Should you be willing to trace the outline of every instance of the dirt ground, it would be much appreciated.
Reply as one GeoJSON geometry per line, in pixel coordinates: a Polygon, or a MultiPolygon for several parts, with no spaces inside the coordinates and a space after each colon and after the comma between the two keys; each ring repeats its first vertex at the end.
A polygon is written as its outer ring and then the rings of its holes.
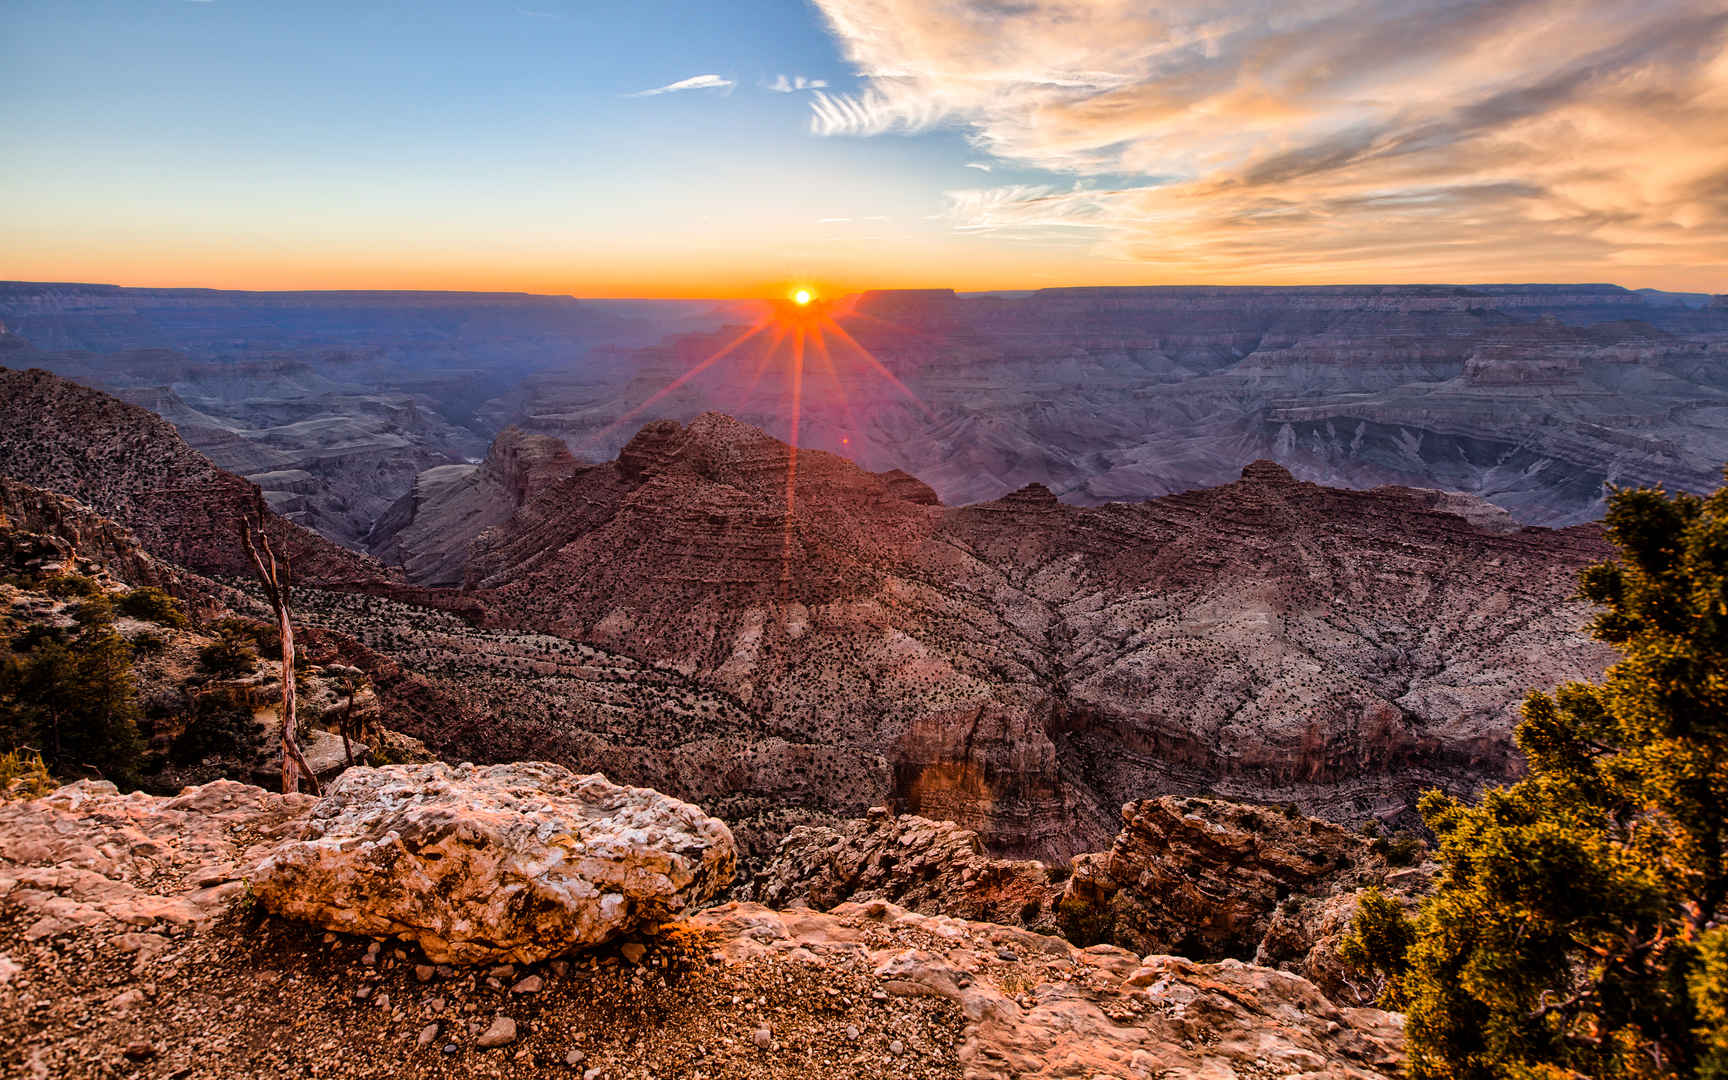
{"type": "Polygon", "coordinates": [[[810,963],[792,959],[748,965],[727,964],[711,955],[699,932],[523,968],[439,969],[393,945],[331,935],[237,911],[202,932],[186,927],[164,933],[77,933],[27,942],[21,913],[0,897],[0,949],[17,969],[0,971],[0,1076],[28,1078],[431,1077],[692,1078],[959,1077],[956,1053],[964,1018],[943,998],[885,996],[864,959],[810,963]],[[492,1049],[480,1044],[499,1016],[515,1023],[515,1039],[492,1049]]]}

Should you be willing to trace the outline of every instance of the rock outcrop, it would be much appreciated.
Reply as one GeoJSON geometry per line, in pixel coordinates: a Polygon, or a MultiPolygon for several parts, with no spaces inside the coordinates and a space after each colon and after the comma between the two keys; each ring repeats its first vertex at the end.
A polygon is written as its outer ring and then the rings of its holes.
{"type": "Polygon", "coordinates": [[[1430,891],[1433,863],[1415,865],[1424,848],[1414,836],[1375,839],[1281,808],[1204,799],[1167,797],[1124,806],[1124,826],[1108,851],[1080,854],[1065,868],[989,856],[976,834],[946,822],[873,810],[866,818],[793,828],[741,894],[773,908],[808,907],[827,912],[847,903],[886,901],[922,914],[952,916],[1066,935],[1080,945],[1111,944],[1143,953],[1172,953],[1202,960],[1243,959],[1306,977],[1335,1001],[1367,1006],[1373,997],[1339,953],[1364,891],[1373,886],[1413,907],[1430,891]]]}
{"type": "Polygon", "coordinates": [[[913,1080],[1295,1076],[1310,1080],[1381,1080],[1400,1073],[1403,1039],[1397,1015],[1334,1005],[1303,978],[1235,962],[1208,964],[1102,946],[1084,949],[1024,929],[913,913],[888,903],[845,904],[830,913],[730,904],[667,923],[658,937],[535,965],[459,971],[398,946],[309,931],[294,921],[261,919],[245,896],[256,862],[305,822],[317,800],[218,782],[171,798],[117,794],[108,785],[84,783],[28,803],[0,804],[0,1073],[29,1077],[102,1074],[278,1077],[442,1074],[523,1077],[678,1075],[781,1080],[891,1074],[913,1080]]]}
{"type": "Polygon", "coordinates": [[[245,892],[250,869],[299,828],[317,799],[304,795],[278,795],[228,780],[189,788],[171,798],[136,792],[122,796],[110,782],[82,780],[39,799],[0,804],[0,900],[19,921],[18,940],[32,942],[84,930],[140,940],[138,947],[161,947],[165,930],[209,925],[245,892]]]}
{"type": "Polygon", "coordinates": [[[1077,856],[1058,905],[1060,927],[1071,940],[1109,942],[1143,952],[1175,953],[1202,960],[1232,957],[1302,974],[1336,1000],[1367,1005],[1369,997],[1339,955],[1362,893],[1372,886],[1413,906],[1429,890],[1433,865],[1412,865],[1424,850],[1414,836],[1380,841],[1282,808],[1231,803],[1216,799],[1166,797],[1129,804],[1123,808],[1124,827],[1107,851],[1077,856]]]}
{"type": "Polygon", "coordinates": [[[509,427],[497,437],[480,465],[448,465],[426,471],[418,475],[411,490],[374,524],[365,541],[369,551],[387,563],[401,566],[411,582],[436,586],[460,586],[465,575],[470,546],[486,529],[503,524],[518,508],[529,491],[545,487],[578,466],[562,442],[546,435],[530,435],[509,427]]]}
{"type": "Polygon", "coordinates": [[[1009,927],[919,915],[880,901],[845,905],[828,914],[735,904],[702,912],[690,925],[720,932],[719,955],[732,964],[747,964],[778,952],[807,953],[815,963],[827,956],[863,951],[888,995],[933,995],[955,1002],[969,1020],[957,1056],[966,1080],[1038,1080],[1106,1076],[1146,1078],[1252,1075],[1360,1080],[1395,1074],[1401,1062],[1402,1019],[1375,1009],[1338,1008],[1301,977],[1230,961],[1206,965],[1171,956],[1139,956],[1113,945],[1079,949],[1065,942],[1009,927]]]}
{"type": "Polygon", "coordinates": [[[577,776],[557,765],[529,762],[485,767],[434,764],[349,769],[335,781],[307,819],[303,838],[282,844],[258,868],[250,884],[267,910],[347,933],[404,937],[438,963],[532,962],[651,927],[717,895],[731,883],[736,856],[727,827],[696,808],[647,789],[620,787],[597,775],[577,776]]]}
{"type": "Polygon", "coordinates": [[[810,825],[793,828],[748,886],[748,898],[775,908],[802,906],[827,911],[843,903],[882,900],[922,913],[1022,926],[1046,932],[1056,930],[1056,902],[1062,891],[1044,864],[1031,860],[1000,859],[989,856],[976,833],[947,822],[891,813],[876,807],[865,818],[842,821],[833,826],[810,825]]]}

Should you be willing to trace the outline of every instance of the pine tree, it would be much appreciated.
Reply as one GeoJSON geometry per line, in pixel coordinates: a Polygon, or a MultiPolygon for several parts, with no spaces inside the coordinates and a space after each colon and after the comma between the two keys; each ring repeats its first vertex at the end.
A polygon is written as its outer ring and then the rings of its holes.
{"type": "Polygon", "coordinates": [[[1603,607],[1589,629],[1622,653],[1600,684],[1576,683],[1530,696],[1516,737],[1530,765],[1527,778],[1470,806],[1432,792],[1421,802],[1443,869],[1435,892],[1412,920],[1390,902],[1364,903],[1347,953],[1383,981],[1383,1004],[1407,1011],[1413,1074],[1423,1078],[1701,1077],[1728,1078],[1728,782],[1728,487],[1706,498],[1641,489],[1612,495],[1605,525],[1620,557],[1583,573],[1581,595],[1603,607]]]}

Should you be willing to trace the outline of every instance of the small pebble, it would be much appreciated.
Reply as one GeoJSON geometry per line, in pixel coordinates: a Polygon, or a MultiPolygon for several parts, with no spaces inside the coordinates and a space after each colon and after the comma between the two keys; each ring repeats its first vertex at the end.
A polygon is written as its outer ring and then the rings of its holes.
{"type": "Polygon", "coordinates": [[[136,1041],[125,1046],[122,1052],[124,1056],[130,1060],[138,1062],[147,1061],[155,1058],[158,1054],[157,1048],[151,1043],[144,1041],[136,1041]]]}
{"type": "Polygon", "coordinates": [[[772,1031],[770,1027],[766,1026],[760,1026],[752,1034],[752,1040],[758,1048],[767,1049],[772,1043],[772,1031]]]}
{"type": "Polygon", "coordinates": [[[517,1040],[517,1028],[513,1019],[506,1016],[499,1016],[477,1037],[476,1044],[482,1048],[494,1048],[506,1046],[517,1040]]]}
{"type": "Polygon", "coordinates": [[[430,1045],[436,1038],[439,1032],[439,1025],[435,1022],[426,1025],[419,1033],[416,1040],[417,1046],[423,1048],[430,1045]]]}
{"type": "Polygon", "coordinates": [[[630,942],[621,946],[619,951],[624,958],[635,964],[641,963],[646,951],[645,946],[636,942],[630,942]]]}
{"type": "Polygon", "coordinates": [[[586,1057],[585,1052],[579,1049],[571,1049],[565,1056],[564,1060],[566,1065],[573,1067],[579,1066],[585,1061],[586,1057]]]}
{"type": "Polygon", "coordinates": [[[414,973],[417,980],[423,983],[428,982],[435,976],[435,967],[425,964],[417,964],[414,968],[414,973]]]}
{"type": "Polygon", "coordinates": [[[899,1056],[905,1052],[905,1046],[901,1040],[895,1039],[888,1044],[888,1050],[892,1055],[899,1056]]]}
{"type": "Polygon", "coordinates": [[[513,986],[511,992],[515,994],[521,994],[538,993],[542,988],[542,978],[536,974],[524,977],[513,986]]]}

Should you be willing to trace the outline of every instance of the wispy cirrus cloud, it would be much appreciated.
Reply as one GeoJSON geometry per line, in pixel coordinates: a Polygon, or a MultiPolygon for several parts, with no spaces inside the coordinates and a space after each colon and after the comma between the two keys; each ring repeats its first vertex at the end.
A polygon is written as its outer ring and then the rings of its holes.
{"type": "Polygon", "coordinates": [[[631,97],[647,97],[687,91],[710,89],[729,89],[735,85],[734,81],[717,74],[701,74],[665,85],[640,91],[627,95],[631,97]]]}
{"type": "Polygon", "coordinates": [[[824,79],[809,78],[802,75],[789,76],[785,74],[778,74],[773,82],[764,84],[764,88],[774,92],[785,93],[818,90],[825,88],[830,84],[824,79]]]}
{"type": "Polygon", "coordinates": [[[815,0],[865,83],[857,93],[817,92],[811,102],[811,130],[826,136],[869,136],[953,126],[994,159],[1075,177],[1135,178],[1127,187],[1006,186],[948,193],[948,218],[965,231],[1029,237],[1089,230],[1103,252],[1209,276],[1285,277],[1359,276],[1383,267],[1396,276],[1468,278],[1546,268],[1553,276],[1613,277],[1621,268],[1681,265],[1720,269],[1728,283],[1728,18],[1721,0],[1190,0],[1155,5],[1123,0],[815,0]]]}

